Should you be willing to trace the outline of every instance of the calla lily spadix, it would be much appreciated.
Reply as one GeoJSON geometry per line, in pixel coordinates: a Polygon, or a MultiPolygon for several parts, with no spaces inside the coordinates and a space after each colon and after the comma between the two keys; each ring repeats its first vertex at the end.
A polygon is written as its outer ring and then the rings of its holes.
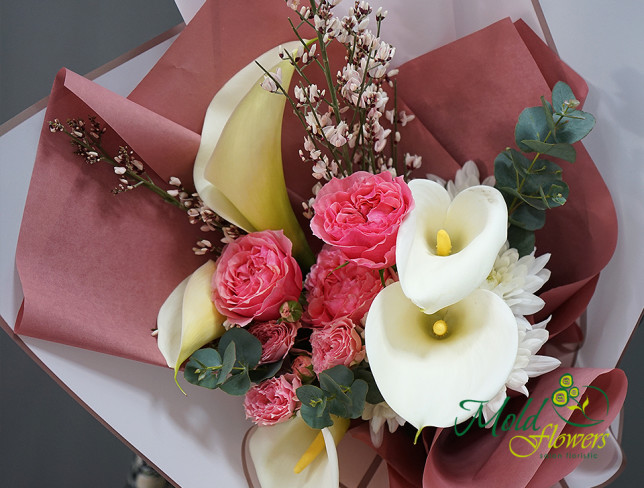
{"type": "Polygon", "coordinates": [[[157,320],[158,336],[158,347],[165,359],[169,367],[174,368],[175,374],[175,381],[180,366],[189,356],[204,345],[221,336],[225,331],[223,324],[225,317],[218,312],[211,299],[211,280],[216,268],[215,263],[209,260],[178,285],[166,300],[160,309],[157,320]]]}
{"type": "Polygon", "coordinates": [[[433,313],[466,297],[486,279],[492,268],[499,250],[507,239],[507,207],[499,191],[489,186],[473,186],[458,194],[453,201],[443,186],[430,180],[418,179],[409,183],[415,207],[407,216],[399,228],[396,245],[396,264],[404,294],[427,313],[433,313]]]}
{"type": "Polygon", "coordinates": [[[337,488],[339,484],[339,466],[336,447],[349,427],[349,419],[335,417],[333,426],[319,430],[309,427],[299,414],[289,420],[272,426],[257,426],[248,439],[248,448],[261,488],[280,488],[287,487],[310,488],[337,488]],[[324,440],[324,448],[300,473],[295,473],[294,469],[298,462],[321,433],[324,440]]]}
{"type": "MultiPolygon", "coordinates": [[[[205,203],[217,213],[232,223],[248,232],[282,229],[293,244],[294,256],[302,263],[310,265],[313,261],[313,256],[289,202],[283,174],[281,154],[281,130],[284,107],[286,99],[283,95],[268,92],[261,87],[262,71],[254,61],[245,67],[228,81],[214,97],[207,110],[199,149],[194,167],[193,175],[197,191],[205,203]]],[[[279,62],[279,49],[275,48],[258,57],[257,62],[263,66],[271,66],[270,73],[281,69],[282,85],[285,89],[289,86],[294,69],[288,60],[279,62]]],[[[285,44],[284,49],[292,50],[301,46],[300,41],[285,44]]]]}
{"type": "Polygon", "coordinates": [[[504,385],[513,367],[517,353],[518,336],[516,320],[511,310],[500,297],[486,290],[476,290],[464,299],[433,314],[427,314],[407,298],[399,282],[388,286],[378,294],[368,313],[365,328],[366,352],[375,380],[384,399],[395,412],[419,430],[427,426],[445,427],[452,426],[471,417],[477,410],[467,411],[458,405],[464,400],[485,401],[491,400],[504,385]]]}

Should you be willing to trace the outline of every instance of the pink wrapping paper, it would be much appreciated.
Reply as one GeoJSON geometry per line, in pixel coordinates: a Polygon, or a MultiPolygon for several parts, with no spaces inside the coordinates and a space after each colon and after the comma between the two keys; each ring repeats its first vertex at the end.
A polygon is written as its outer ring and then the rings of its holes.
{"type": "MultiPolygon", "coordinates": [[[[26,206],[17,250],[17,263],[25,298],[15,332],[146,362],[165,364],[149,331],[154,328],[159,307],[175,286],[205,260],[192,254],[191,247],[203,235],[178,211],[142,189],[114,197],[109,190],[117,183],[111,168],[99,165],[91,168],[73,156],[65,136],[51,135],[44,126],[26,206]]],[[[142,158],[162,181],[177,175],[188,185],[206,107],[219,88],[239,69],[270,48],[294,38],[284,17],[290,12],[280,0],[208,1],[155,67],[126,100],[64,69],[59,73],[53,88],[45,120],[96,115],[142,158]]],[[[448,179],[467,159],[475,159],[485,176],[492,173],[494,157],[513,141],[514,124],[523,107],[538,105],[541,94],[548,97],[556,80],[567,81],[581,100],[588,90],[580,78],[553,55],[525,25],[506,20],[403,65],[398,80],[399,105],[418,117],[403,130],[403,150],[423,155],[424,166],[417,174],[434,173],[448,179]]],[[[546,227],[537,234],[538,253],[553,252],[548,266],[554,272],[542,296],[548,303],[538,319],[553,315],[549,328],[552,335],[577,339],[575,322],[591,298],[599,271],[608,263],[616,244],[616,218],[610,195],[586,150],[578,143],[576,164],[562,163],[565,181],[570,185],[570,201],[562,208],[548,212],[546,227]]],[[[389,462],[391,488],[461,486],[504,486],[509,462],[521,485],[548,486],[572,470],[578,464],[567,459],[557,465],[513,459],[503,446],[505,440],[481,434],[465,442],[453,439],[450,430],[424,433],[425,446],[411,446],[407,433],[402,431],[388,437],[379,452],[389,462]]],[[[297,155],[303,136],[299,123],[287,112],[283,130],[283,152],[287,184],[294,200],[306,198],[314,181],[297,155]]],[[[602,383],[610,393],[612,416],[621,408],[627,382],[620,371],[574,370],[575,379],[602,383]]],[[[554,373],[534,382],[533,396],[548,389],[554,373]]],[[[107,145],[115,148],[122,143],[112,136],[107,145]]]]}

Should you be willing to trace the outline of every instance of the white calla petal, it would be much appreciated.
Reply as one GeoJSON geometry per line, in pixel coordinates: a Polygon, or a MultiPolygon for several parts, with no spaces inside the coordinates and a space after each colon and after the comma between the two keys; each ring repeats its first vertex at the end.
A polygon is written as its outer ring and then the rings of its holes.
{"type": "Polygon", "coordinates": [[[348,422],[337,422],[330,428],[322,429],[326,450],[319,455],[311,464],[298,474],[294,473],[293,469],[302,455],[308,448],[320,431],[309,427],[299,415],[289,420],[272,426],[257,427],[248,440],[248,448],[261,488],[277,488],[290,487],[313,488],[337,488],[339,484],[339,468],[336,445],[340,440],[346,429],[348,422]]]}
{"type": "MultiPolygon", "coordinates": [[[[299,262],[309,266],[313,264],[314,258],[290,203],[284,178],[281,151],[281,129],[286,97],[281,94],[268,92],[261,86],[262,71],[254,61],[231,79],[215,96],[209,107],[210,117],[205,121],[200,148],[193,173],[196,186],[205,203],[217,213],[248,232],[270,229],[276,230],[281,229],[293,245],[293,254],[299,262]]],[[[288,59],[280,61],[276,47],[260,58],[260,64],[271,67],[272,76],[280,78],[282,87],[287,90],[295,68],[288,59]]],[[[288,44],[287,49],[302,45],[298,40],[288,44]]]]}
{"type": "Polygon", "coordinates": [[[463,410],[458,404],[464,400],[487,401],[494,397],[502,388],[512,370],[518,347],[518,335],[515,317],[501,298],[486,290],[477,290],[460,302],[433,315],[425,314],[404,295],[399,282],[386,287],[375,299],[368,314],[365,330],[367,356],[377,384],[385,400],[394,411],[417,428],[428,426],[447,427],[466,420],[474,413],[463,410]],[[449,330],[447,337],[439,339],[431,333],[432,323],[440,318],[446,320],[449,330]]]}
{"type": "Polygon", "coordinates": [[[204,345],[222,335],[224,331],[223,324],[225,317],[217,311],[211,299],[211,280],[216,267],[214,262],[209,260],[192,274],[178,285],[160,308],[157,320],[158,334],[158,347],[166,360],[168,366],[175,369],[175,375],[180,366],[191,354],[204,345]]]}
{"type": "Polygon", "coordinates": [[[415,206],[399,229],[396,247],[396,260],[401,283],[405,294],[427,313],[433,313],[458,301],[468,295],[486,279],[493,266],[499,250],[507,239],[507,208],[502,196],[495,188],[484,186],[470,187],[459,193],[451,203],[447,191],[437,183],[426,180],[412,180],[409,185],[414,199],[415,206]],[[436,252],[436,236],[439,229],[445,229],[452,240],[452,255],[439,257],[436,252]]]}
{"type": "MultiPolygon", "coordinates": [[[[217,93],[209,105],[205,116],[200,145],[193,169],[193,177],[196,189],[207,206],[214,210],[225,219],[248,232],[258,231],[227,197],[212,183],[205,178],[205,171],[226,124],[239,104],[252,88],[256,85],[261,74],[261,69],[253,62],[246,66],[232,77],[217,93]]],[[[257,58],[257,62],[264,66],[272,66],[279,57],[279,47],[275,47],[257,58]]],[[[286,44],[286,49],[290,50],[294,49],[300,45],[299,41],[286,44]]]]}

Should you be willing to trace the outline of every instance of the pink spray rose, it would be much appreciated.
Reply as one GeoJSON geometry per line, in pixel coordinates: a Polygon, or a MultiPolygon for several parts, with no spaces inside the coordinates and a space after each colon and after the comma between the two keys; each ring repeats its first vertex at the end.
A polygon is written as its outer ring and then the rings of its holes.
{"type": "Polygon", "coordinates": [[[378,271],[360,265],[352,261],[345,265],[348,259],[340,249],[326,247],[318,254],[316,263],[312,268],[305,281],[308,305],[305,318],[314,326],[322,326],[342,317],[349,317],[354,323],[359,323],[368,310],[374,298],[383,289],[378,271]]]}
{"type": "Polygon", "coordinates": [[[312,360],[310,356],[304,355],[298,355],[292,362],[291,366],[292,372],[300,378],[302,382],[307,382],[315,379],[315,375],[312,369],[312,360]]]}
{"type": "Polygon", "coordinates": [[[380,269],[391,266],[395,261],[395,248],[397,232],[402,221],[414,205],[410,189],[401,177],[394,178],[388,171],[376,175],[366,172],[360,171],[342,179],[334,178],[321,188],[317,195],[313,208],[315,213],[310,225],[314,234],[326,243],[341,248],[347,257],[366,267],[380,269]]]}
{"type": "Polygon", "coordinates": [[[347,318],[342,318],[330,324],[318,329],[314,330],[311,336],[310,341],[312,349],[312,360],[314,371],[318,374],[323,371],[338,365],[344,365],[348,367],[362,361],[365,356],[365,350],[361,338],[352,321],[347,318]]]}
{"type": "Polygon", "coordinates": [[[289,419],[295,412],[298,406],[299,402],[296,396],[296,391],[301,385],[301,381],[296,375],[290,374],[286,374],[281,376],[268,379],[252,387],[246,394],[244,403],[246,418],[251,420],[258,425],[263,426],[273,425],[289,419]]]}
{"type": "Polygon", "coordinates": [[[253,324],[248,328],[249,332],[259,339],[262,344],[262,354],[259,364],[263,364],[275,362],[282,359],[286,356],[293,345],[300,325],[298,322],[292,323],[284,322],[271,321],[253,324]]]}
{"type": "Polygon", "coordinates": [[[212,285],[213,291],[212,296],[215,307],[233,323],[246,326],[253,319],[264,321],[280,318],[279,308],[285,301],[298,299],[302,288],[302,276],[300,268],[291,254],[292,244],[281,231],[266,230],[242,236],[227,245],[217,263],[217,268],[213,276],[212,285]]]}

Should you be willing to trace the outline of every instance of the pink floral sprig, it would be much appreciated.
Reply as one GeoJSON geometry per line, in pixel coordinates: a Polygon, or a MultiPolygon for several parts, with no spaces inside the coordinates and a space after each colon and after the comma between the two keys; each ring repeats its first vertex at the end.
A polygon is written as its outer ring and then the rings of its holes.
{"type": "MultiPolygon", "coordinates": [[[[74,153],[91,165],[101,162],[109,163],[113,168],[118,183],[111,193],[118,194],[133,190],[142,186],[156,194],[163,200],[186,212],[191,224],[198,224],[203,232],[219,231],[223,233],[222,243],[230,242],[244,232],[218,215],[211,209],[207,207],[197,193],[188,191],[177,177],[171,177],[169,181],[170,189],[165,189],[157,185],[146,171],[145,163],[127,146],[119,146],[116,156],[111,156],[102,144],[102,139],[107,130],[94,116],[88,116],[88,122],[80,118],[67,120],[67,127],[56,118],[48,123],[51,133],[63,133],[67,135],[75,149],[74,153]]],[[[200,239],[192,250],[198,255],[221,252],[221,248],[207,239],[200,239]]]]}

